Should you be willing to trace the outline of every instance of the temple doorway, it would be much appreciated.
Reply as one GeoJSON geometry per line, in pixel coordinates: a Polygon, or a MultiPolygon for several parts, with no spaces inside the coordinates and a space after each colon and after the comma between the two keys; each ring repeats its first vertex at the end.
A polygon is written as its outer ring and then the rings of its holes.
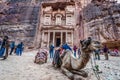
{"type": "Polygon", "coordinates": [[[61,43],[61,39],[60,38],[56,38],[56,47],[59,47],[61,43]]]}
{"type": "Polygon", "coordinates": [[[56,32],[55,37],[55,43],[56,45],[54,46],[59,47],[61,43],[61,33],[60,32],[56,32]]]}

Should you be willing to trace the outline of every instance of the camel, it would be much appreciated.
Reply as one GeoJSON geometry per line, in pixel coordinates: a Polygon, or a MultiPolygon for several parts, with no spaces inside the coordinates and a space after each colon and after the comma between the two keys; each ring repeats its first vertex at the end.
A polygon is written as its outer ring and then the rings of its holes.
{"type": "Polygon", "coordinates": [[[69,50],[64,51],[62,55],[60,56],[62,56],[61,60],[62,60],[61,68],[62,72],[72,80],[85,80],[83,79],[89,75],[84,71],[80,69],[86,68],[85,67],[88,62],[90,58],[90,54],[91,54],[93,50],[99,49],[101,46],[100,42],[95,40],[92,40],[90,37],[86,40],[80,41],[81,45],[81,57],[80,58],[76,58],[74,57],[72,52],[69,50]]]}

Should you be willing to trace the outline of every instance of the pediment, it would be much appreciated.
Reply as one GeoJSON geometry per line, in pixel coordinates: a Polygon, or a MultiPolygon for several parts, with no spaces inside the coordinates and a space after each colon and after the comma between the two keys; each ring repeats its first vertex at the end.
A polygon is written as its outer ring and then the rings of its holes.
{"type": "Polygon", "coordinates": [[[66,27],[58,26],[53,26],[55,27],[51,27],[51,29],[58,29],[56,30],[61,29],[59,30],[63,29],[66,29],[66,27]]]}
{"type": "Polygon", "coordinates": [[[47,27],[43,28],[43,29],[56,30],[70,30],[75,28],[71,28],[63,26],[56,26],[58,25],[54,26],[50,27],[51,26],[47,27]]]}

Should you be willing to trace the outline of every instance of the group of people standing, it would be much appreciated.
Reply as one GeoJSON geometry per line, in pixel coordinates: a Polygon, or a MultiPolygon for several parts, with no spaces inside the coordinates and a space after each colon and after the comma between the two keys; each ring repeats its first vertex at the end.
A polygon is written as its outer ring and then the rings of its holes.
{"type": "MultiPolygon", "coordinates": [[[[62,48],[66,50],[69,49],[67,50],[73,51],[74,56],[75,58],[78,52],[78,57],[80,57],[81,52],[79,47],[78,49],[76,45],[74,45],[73,49],[66,43],[60,46],[62,47],[62,48]],[[77,50],[78,50],[78,51],[77,52],[77,50]]],[[[53,58],[54,56],[54,54],[55,48],[53,44],[50,44],[49,48],[50,58],[53,58]]]]}
{"type": "Polygon", "coordinates": [[[14,53],[16,53],[16,55],[21,56],[22,55],[23,47],[23,45],[24,47],[23,42],[21,42],[17,45],[16,46],[14,41],[13,40],[10,44],[10,49],[11,47],[10,54],[11,56],[14,50],[14,53]]]}
{"type": "Polygon", "coordinates": [[[100,55],[101,53],[104,54],[105,58],[105,60],[109,60],[109,55],[108,57],[109,52],[109,48],[105,45],[104,46],[102,49],[99,49],[94,51],[95,55],[95,59],[101,60],[100,59],[100,55]]]}
{"type": "MultiPolygon", "coordinates": [[[[104,47],[100,49],[94,51],[95,59],[101,60],[100,59],[100,54],[103,53],[105,57],[105,60],[109,60],[109,50],[107,46],[105,44],[104,47]]],[[[77,58],[77,54],[79,59],[80,58],[81,52],[80,48],[79,48],[75,45],[74,44],[73,49],[66,43],[61,46],[61,47],[66,50],[67,49],[71,50],[73,53],[75,58],[76,56],[77,58]]],[[[54,54],[55,48],[53,44],[50,44],[49,48],[50,58],[53,58],[54,56],[54,54]]]]}
{"type": "Polygon", "coordinates": [[[18,45],[15,45],[15,41],[11,41],[10,43],[8,36],[4,36],[3,40],[0,41],[0,57],[3,58],[3,60],[6,59],[8,57],[8,54],[12,55],[13,52],[16,53],[16,55],[21,56],[22,55],[22,52],[24,47],[23,42],[20,42],[18,45]],[[9,51],[9,48],[10,48],[10,51],[9,51]],[[9,53],[10,52],[10,53],[9,53]]]}

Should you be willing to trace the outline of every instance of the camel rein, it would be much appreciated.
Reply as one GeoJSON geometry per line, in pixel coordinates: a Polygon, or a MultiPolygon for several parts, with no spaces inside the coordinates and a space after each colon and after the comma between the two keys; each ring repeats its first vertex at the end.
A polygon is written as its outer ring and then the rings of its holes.
{"type": "Polygon", "coordinates": [[[92,54],[93,56],[93,60],[91,57],[91,63],[92,69],[97,79],[98,80],[100,80],[100,77],[97,71],[99,71],[99,68],[97,67],[99,67],[96,63],[94,53],[92,54]]]}

